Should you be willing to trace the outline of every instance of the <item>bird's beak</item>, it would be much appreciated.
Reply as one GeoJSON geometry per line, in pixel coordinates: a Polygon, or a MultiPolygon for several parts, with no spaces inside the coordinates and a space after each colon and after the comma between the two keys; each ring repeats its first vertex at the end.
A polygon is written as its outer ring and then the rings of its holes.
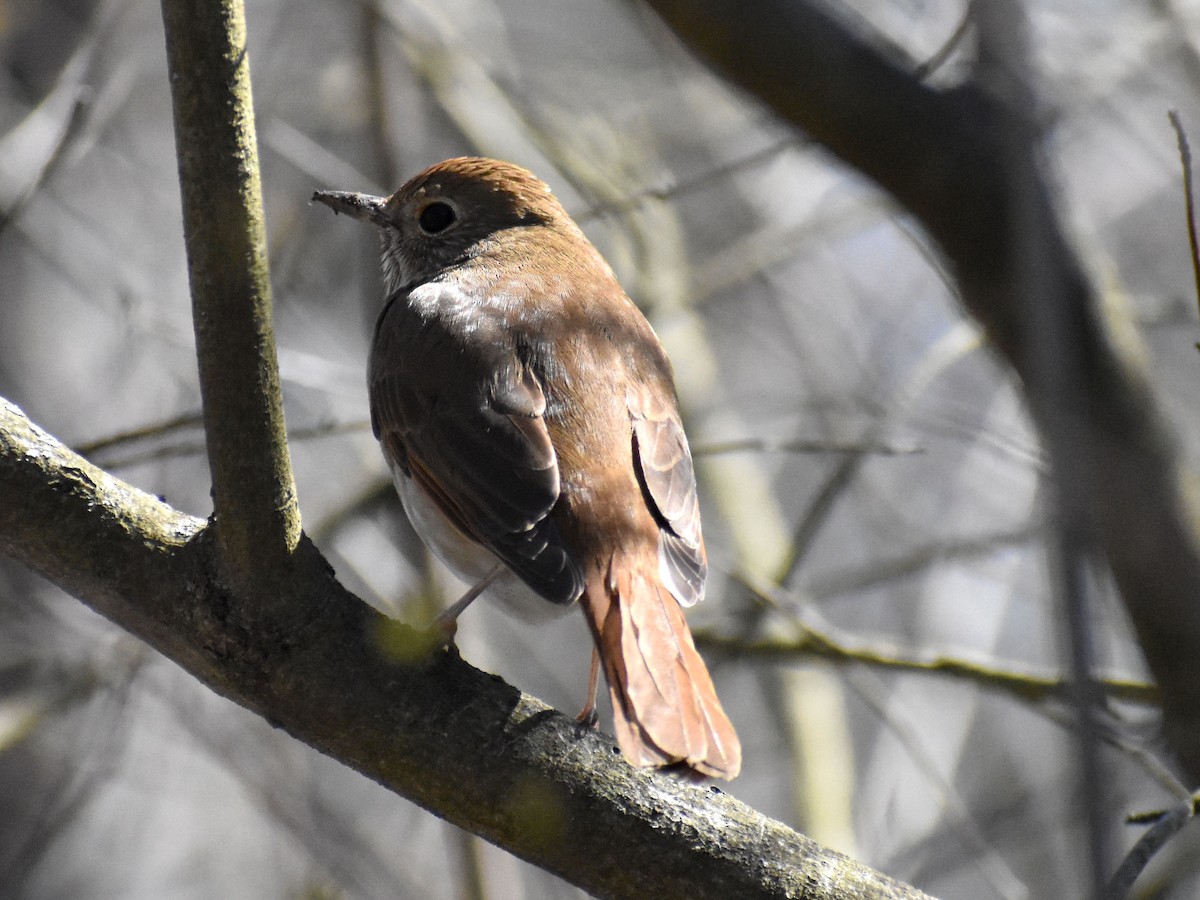
{"type": "Polygon", "coordinates": [[[384,209],[387,198],[374,196],[355,192],[329,191],[314,191],[311,199],[326,205],[335,211],[381,227],[391,225],[384,209]]]}

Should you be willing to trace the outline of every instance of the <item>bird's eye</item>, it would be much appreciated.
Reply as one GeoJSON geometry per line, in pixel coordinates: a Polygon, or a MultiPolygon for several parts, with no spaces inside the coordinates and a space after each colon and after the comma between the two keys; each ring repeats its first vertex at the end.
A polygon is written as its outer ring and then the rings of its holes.
{"type": "Polygon", "coordinates": [[[453,208],[445,202],[435,201],[425,206],[419,214],[418,221],[420,227],[426,234],[436,234],[448,229],[456,220],[456,214],[453,208]]]}

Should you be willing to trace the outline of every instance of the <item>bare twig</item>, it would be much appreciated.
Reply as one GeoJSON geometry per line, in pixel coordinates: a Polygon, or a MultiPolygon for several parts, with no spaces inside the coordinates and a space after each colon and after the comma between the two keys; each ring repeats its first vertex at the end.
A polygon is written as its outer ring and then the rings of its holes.
{"type": "Polygon", "coordinates": [[[937,69],[944,65],[966,36],[972,23],[971,4],[964,4],[961,17],[956,27],[949,36],[937,50],[914,70],[914,76],[923,81],[928,79],[937,69]]]}
{"type": "Polygon", "coordinates": [[[1030,891],[995,846],[960,793],[944,774],[938,758],[928,745],[929,733],[913,720],[913,715],[901,716],[895,706],[895,696],[886,690],[880,678],[872,672],[861,670],[851,674],[849,685],[860,700],[868,706],[904,749],[915,767],[925,777],[936,798],[939,807],[951,826],[950,830],[970,853],[971,863],[1001,900],[1028,900],[1030,891]]]}
{"type": "Polygon", "coordinates": [[[1145,824],[1151,820],[1153,824],[1128,853],[1108,883],[1106,895],[1110,900],[1121,900],[1129,895],[1135,881],[1154,856],[1165,846],[1167,842],[1195,817],[1199,795],[1194,795],[1183,802],[1168,810],[1155,813],[1130,816],[1126,821],[1130,824],[1145,824]]]}
{"type": "Polygon", "coordinates": [[[703,443],[692,448],[692,456],[709,456],[745,452],[817,454],[845,454],[887,456],[898,456],[924,453],[923,448],[911,445],[894,445],[869,441],[857,442],[845,442],[814,440],[776,440],[747,438],[703,443]]]}
{"type": "Polygon", "coordinates": [[[112,434],[77,445],[74,449],[82,455],[89,456],[114,447],[171,434],[183,429],[203,426],[203,414],[199,411],[190,411],[167,419],[112,434]]]}
{"type": "MultiPolygon", "coordinates": [[[[1178,147],[1180,156],[1185,197],[1188,237],[1196,291],[1196,299],[1200,306],[1200,240],[1198,240],[1194,196],[1192,158],[1186,133],[1177,109],[1168,111],[1168,117],[1176,133],[1178,147]]],[[[1200,351],[1200,341],[1195,346],[1200,351]]]]}
{"type": "MultiPolygon", "coordinates": [[[[880,669],[941,676],[966,681],[983,688],[1003,693],[1027,702],[1065,701],[1071,690],[1071,681],[1051,672],[1018,669],[936,652],[905,651],[898,647],[879,642],[851,641],[805,626],[805,635],[794,639],[768,639],[746,640],[719,635],[709,630],[697,630],[694,635],[697,645],[705,650],[729,655],[742,660],[770,660],[782,662],[819,659],[836,665],[861,664],[880,669]]],[[[1110,699],[1152,706],[1159,702],[1160,696],[1156,685],[1135,679],[1116,677],[1097,677],[1096,686],[1110,699]]]]}
{"type": "Polygon", "coordinates": [[[584,223],[609,215],[627,213],[649,202],[671,200],[771,161],[786,150],[804,146],[803,138],[790,136],[734,160],[715,166],[687,179],[680,179],[662,187],[650,188],[635,192],[617,202],[596,204],[573,215],[577,222],[584,223]]]}
{"type": "MultiPolygon", "coordinates": [[[[369,113],[371,145],[375,156],[372,175],[384,184],[389,191],[400,183],[402,170],[397,160],[392,142],[390,110],[388,100],[385,56],[381,48],[383,21],[378,4],[369,2],[361,5],[359,34],[363,72],[365,76],[364,97],[369,113]]],[[[357,185],[359,190],[368,190],[367,181],[357,180],[343,182],[347,185],[357,185]]]]}
{"type": "MultiPolygon", "coordinates": [[[[744,658],[787,660],[814,658],[837,664],[860,663],[880,668],[918,673],[943,675],[972,682],[980,686],[999,691],[1029,702],[1041,703],[1050,700],[1067,701],[1072,683],[1053,673],[1018,670],[944,654],[907,651],[879,642],[854,641],[840,634],[829,623],[809,621],[817,615],[813,610],[800,611],[794,600],[783,589],[764,584],[747,576],[731,573],[732,577],[762,602],[784,614],[803,630],[797,638],[748,640],[720,636],[706,630],[697,630],[694,635],[699,646],[744,658]]],[[[1095,682],[1109,699],[1152,705],[1161,701],[1157,685],[1128,678],[1106,677],[1095,682]]]]}
{"type": "MultiPolygon", "coordinates": [[[[97,458],[108,469],[123,469],[152,462],[201,455],[206,452],[206,446],[200,439],[164,444],[138,452],[129,452],[122,456],[109,456],[102,451],[177,431],[195,424],[189,416],[182,416],[177,419],[114,435],[77,448],[78,452],[97,458]]],[[[312,426],[288,429],[288,442],[306,441],[345,434],[370,431],[370,424],[365,419],[356,421],[319,423],[312,426]]]]}

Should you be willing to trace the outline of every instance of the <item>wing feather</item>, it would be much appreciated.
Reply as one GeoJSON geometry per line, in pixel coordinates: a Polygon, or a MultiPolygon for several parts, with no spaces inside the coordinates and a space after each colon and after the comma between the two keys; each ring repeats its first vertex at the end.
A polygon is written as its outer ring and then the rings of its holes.
{"type": "Polygon", "coordinates": [[[660,521],[659,556],[659,573],[665,585],[682,605],[690,606],[702,599],[707,572],[707,560],[701,532],[699,507],[694,467],[684,431],[673,401],[673,394],[658,392],[641,391],[631,404],[635,462],[652,510],[660,521]]]}
{"type": "Polygon", "coordinates": [[[368,376],[373,427],[391,461],[406,472],[466,535],[491,550],[534,590],[551,601],[565,603],[577,599],[583,588],[583,574],[549,516],[560,492],[558,460],[543,418],[547,401],[539,381],[500,328],[486,329],[452,314],[466,302],[453,286],[431,283],[392,298],[377,323],[368,376]]]}

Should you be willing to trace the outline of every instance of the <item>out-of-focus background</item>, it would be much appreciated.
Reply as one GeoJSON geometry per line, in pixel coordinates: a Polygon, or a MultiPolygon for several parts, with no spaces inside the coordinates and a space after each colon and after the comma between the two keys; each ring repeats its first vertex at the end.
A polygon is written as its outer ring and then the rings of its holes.
{"type": "MultiPolygon", "coordinates": [[[[461,589],[423,553],[401,514],[368,426],[363,370],[380,288],[373,234],[308,202],[314,187],[388,192],[425,165],[453,155],[488,154],[524,164],[548,181],[646,311],[672,355],[700,477],[713,583],[691,619],[745,747],[745,770],[729,792],[825,843],[945,898],[1073,897],[1084,883],[1083,807],[1065,706],[1021,701],[971,679],[897,672],[880,660],[943,655],[1011,673],[1065,669],[1047,567],[1042,454],[1013,381],[962,314],[932,246],[888,197],[708,73],[646,12],[631,2],[504,0],[252,0],[248,26],[283,381],[304,524],[350,588],[385,611],[416,620],[461,589]],[[805,656],[763,658],[738,647],[763,638],[795,640],[814,630],[866,660],[837,666],[805,656]]],[[[28,898],[559,898],[579,892],[417,809],[218,697],[77,602],[0,559],[0,896],[28,898]]],[[[56,436],[131,482],[198,516],[210,512],[159,6],[127,0],[0,1],[0,392],[56,436]]],[[[1066,220],[1108,303],[1138,328],[1156,395],[1191,463],[1200,455],[1198,331],[1175,140],[1165,113],[1175,106],[1200,143],[1200,1],[1030,0],[1037,88],[1054,113],[1051,148],[1066,220]]],[[[572,714],[584,701],[589,640],[579,615],[534,627],[480,602],[461,620],[458,640],[465,658],[572,714]]],[[[969,78],[973,47],[961,0],[828,0],[849,25],[890,44],[938,86],[969,78]]],[[[1139,835],[1122,816],[1170,802],[1150,708],[1114,706],[1101,791],[1116,861],[1139,835]]],[[[1109,586],[1098,580],[1095,624],[1105,672],[1144,678],[1138,651],[1109,586]]],[[[1200,888],[1197,838],[1184,832],[1143,880],[1158,897],[1194,897],[1200,888]]]]}

